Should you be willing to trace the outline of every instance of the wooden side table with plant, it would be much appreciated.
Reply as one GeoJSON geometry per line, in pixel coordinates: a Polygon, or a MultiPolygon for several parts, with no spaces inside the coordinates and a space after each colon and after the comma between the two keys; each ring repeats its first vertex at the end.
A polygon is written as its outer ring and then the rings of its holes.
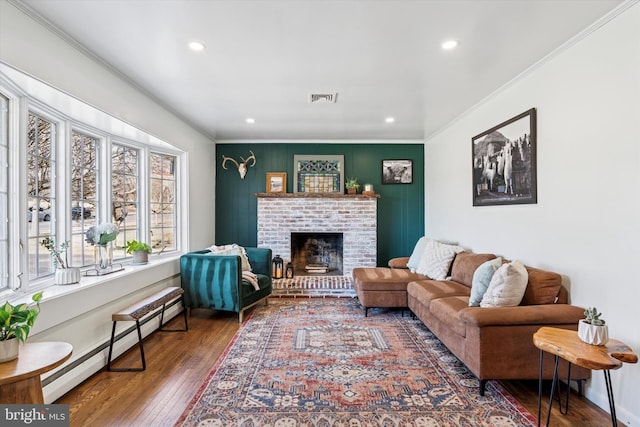
{"type": "Polygon", "coordinates": [[[40,375],[64,363],[70,356],[72,352],[72,346],[68,343],[56,342],[25,343],[40,311],[40,302],[44,292],[38,292],[31,297],[36,306],[25,303],[13,305],[7,301],[0,307],[0,404],[44,404],[40,375]],[[21,348],[19,343],[24,343],[21,348]]]}
{"type": "MultiPolygon", "coordinates": [[[[549,425],[552,403],[558,381],[558,361],[560,357],[569,362],[569,375],[571,363],[592,370],[602,370],[604,374],[610,408],[612,425],[617,427],[617,420],[610,371],[621,368],[624,363],[637,363],[638,357],[629,346],[618,340],[606,338],[604,342],[596,345],[587,341],[575,331],[551,327],[541,327],[533,336],[534,345],[540,350],[540,370],[538,404],[538,427],[540,423],[542,387],[542,379],[543,351],[555,355],[555,366],[551,389],[546,425],[549,425]]],[[[579,321],[593,325],[595,319],[595,326],[604,327],[604,320],[600,319],[600,315],[595,308],[588,308],[585,312],[586,319],[579,321]]],[[[564,410],[563,414],[568,410],[568,393],[564,410]]],[[[601,342],[602,337],[601,332],[595,334],[599,336],[597,341],[601,342]]],[[[570,375],[567,381],[567,385],[570,381],[570,375]]]]}
{"type": "Polygon", "coordinates": [[[42,388],[40,375],[60,365],[70,358],[72,351],[72,345],[64,342],[38,342],[24,344],[17,359],[4,363],[0,363],[0,404],[44,404],[42,388]]]}

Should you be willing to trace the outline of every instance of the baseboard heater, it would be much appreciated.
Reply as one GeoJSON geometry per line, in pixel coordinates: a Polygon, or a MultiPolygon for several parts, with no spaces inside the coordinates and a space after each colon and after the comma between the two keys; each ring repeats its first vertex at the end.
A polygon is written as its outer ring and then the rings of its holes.
{"type": "MultiPolygon", "coordinates": [[[[109,337],[107,340],[92,350],[76,360],[75,360],[70,363],[46,378],[42,379],[42,385],[43,387],[51,383],[82,364],[103,351],[109,348],[110,344],[109,337]]],[[[114,341],[115,343],[130,333],[136,331],[136,327],[134,324],[115,336],[114,341]]],[[[140,321],[141,327],[161,315],[161,310],[158,311],[150,315],[146,318],[140,321]]],[[[181,303],[181,299],[168,303],[165,310],[170,308],[176,304],[181,303]]],[[[181,312],[179,312],[166,321],[168,322],[176,317],[181,312]]],[[[150,335],[149,333],[145,339],[150,335]]]]}

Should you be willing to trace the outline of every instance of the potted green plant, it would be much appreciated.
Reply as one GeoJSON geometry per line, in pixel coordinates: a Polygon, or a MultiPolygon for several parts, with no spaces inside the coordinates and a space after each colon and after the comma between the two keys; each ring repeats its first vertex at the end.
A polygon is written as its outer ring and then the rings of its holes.
{"type": "Polygon", "coordinates": [[[81,278],[80,268],[70,267],[67,258],[67,250],[69,247],[69,241],[66,240],[57,247],[54,240],[52,237],[47,237],[40,242],[51,254],[53,263],[56,268],[55,275],[55,284],[60,285],[64,285],[78,283],[81,278]]]}
{"type": "Polygon", "coordinates": [[[605,324],[605,320],[600,318],[603,313],[599,313],[595,307],[589,307],[584,311],[585,319],[579,320],[578,331],[578,335],[581,340],[589,344],[596,345],[605,345],[608,341],[608,328],[605,324]]]}
{"type": "Polygon", "coordinates": [[[124,247],[128,254],[132,254],[133,258],[133,264],[135,265],[146,264],[148,261],[148,255],[153,252],[151,246],[146,243],[140,242],[136,240],[131,240],[133,241],[128,241],[124,247]]]}
{"type": "Polygon", "coordinates": [[[15,306],[6,301],[4,305],[0,306],[0,363],[10,361],[16,359],[19,353],[19,342],[25,342],[34,323],[40,311],[39,303],[44,292],[40,292],[33,295],[32,299],[36,304],[35,308],[31,307],[26,303],[20,304],[15,306]]]}
{"type": "Polygon", "coordinates": [[[348,178],[345,184],[345,188],[347,188],[347,192],[350,194],[356,194],[358,189],[360,188],[360,184],[357,181],[357,177],[350,177],[352,178],[348,178]]]}

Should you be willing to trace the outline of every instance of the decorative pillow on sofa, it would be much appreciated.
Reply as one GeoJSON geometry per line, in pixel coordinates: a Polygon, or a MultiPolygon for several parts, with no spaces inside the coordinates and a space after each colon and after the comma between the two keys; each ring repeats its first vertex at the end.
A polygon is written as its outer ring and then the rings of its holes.
{"type": "Polygon", "coordinates": [[[242,267],[242,271],[252,271],[252,269],[248,259],[248,257],[244,248],[236,244],[230,244],[228,245],[223,245],[219,246],[213,245],[208,248],[213,254],[220,255],[238,255],[241,257],[242,267]]]}
{"type": "Polygon", "coordinates": [[[497,255],[484,253],[485,254],[477,254],[469,251],[465,251],[456,254],[451,267],[450,280],[457,282],[471,288],[472,286],[473,275],[476,269],[482,264],[487,261],[495,259],[497,255]]]}
{"type": "Polygon", "coordinates": [[[469,302],[469,306],[479,306],[497,269],[502,265],[502,260],[501,256],[485,262],[478,267],[473,274],[471,292],[469,302]]]}
{"type": "Polygon", "coordinates": [[[562,288],[562,278],[560,274],[553,272],[525,266],[528,273],[528,284],[526,288],[524,296],[521,302],[521,305],[555,304],[562,288]]]}
{"type": "Polygon", "coordinates": [[[418,240],[415,246],[413,251],[406,265],[412,272],[416,271],[418,267],[426,246],[427,242],[431,240],[424,236],[418,240]]]}
{"type": "Polygon", "coordinates": [[[522,263],[516,260],[499,267],[494,274],[480,304],[481,307],[518,306],[523,298],[527,286],[528,278],[528,274],[526,269],[522,263]]]}
{"type": "Polygon", "coordinates": [[[444,280],[448,274],[451,264],[457,253],[465,251],[463,247],[446,244],[433,240],[428,240],[416,271],[418,273],[426,276],[434,280],[444,280]]]}

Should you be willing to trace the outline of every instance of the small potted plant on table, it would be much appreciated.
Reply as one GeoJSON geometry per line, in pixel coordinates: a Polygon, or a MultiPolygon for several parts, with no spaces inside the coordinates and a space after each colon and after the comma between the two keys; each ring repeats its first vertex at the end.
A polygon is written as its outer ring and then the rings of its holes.
{"type": "Polygon", "coordinates": [[[16,359],[19,354],[19,342],[25,342],[34,323],[40,311],[39,303],[44,292],[40,292],[33,295],[32,299],[36,304],[36,308],[31,308],[25,303],[14,306],[7,301],[0,308],[0,363],[7,362],[16,359]]]}
{"type": "Polygon", "coordinates": [[[590,307],[585,310],[585,319],[580,319],[578,327],[578,335],[580,339],[586,343],[594,345],[605,345],[608,341],[608,328],[605,324],[605,320],[600,318],[602,314],[598,312],[595,307],[590,307]]]}
{"type": "Polygon", "coordinates": [[[131,240],[133,241],[128,241],[124,247],[128,254],[132,254],[133,260],[132,264],[139,265],[148,263],[148,255],[152,253],[152,247],[146,243],[140,242],[136,240],[131,240]]]}

